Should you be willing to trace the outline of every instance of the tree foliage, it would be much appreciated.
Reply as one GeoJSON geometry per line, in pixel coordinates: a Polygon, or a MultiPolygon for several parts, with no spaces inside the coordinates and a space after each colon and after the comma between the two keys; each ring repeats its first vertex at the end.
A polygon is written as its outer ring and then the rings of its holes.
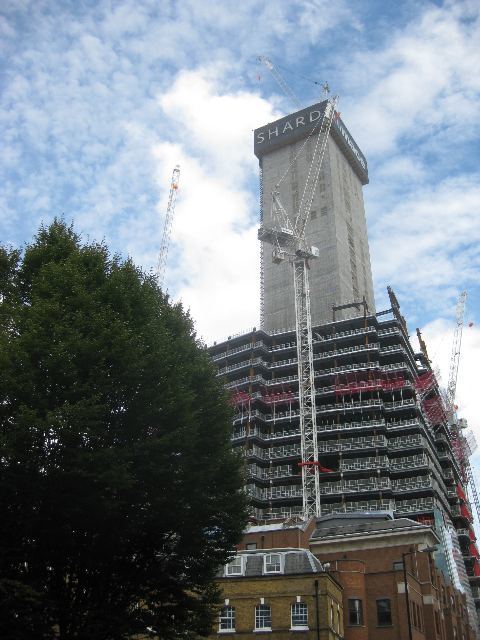
{"type": "Polygon", "coordinates": [[[230,410],[204,348],[196,338],[191,320],[179,305],[171,305],[152,277],[143,273],[130,261],[111,256],[105,244],[83,243],[71,227],[58,220],[41,229],[24,252],[0,248],[0,638],[49,638],[108,639],[127,638],[150,627],[163,639],[208,633],[217,595],[213,582],[216,568],[226,561],[245,524],[245,510],[239,462],[229,447],[230,410]]]}

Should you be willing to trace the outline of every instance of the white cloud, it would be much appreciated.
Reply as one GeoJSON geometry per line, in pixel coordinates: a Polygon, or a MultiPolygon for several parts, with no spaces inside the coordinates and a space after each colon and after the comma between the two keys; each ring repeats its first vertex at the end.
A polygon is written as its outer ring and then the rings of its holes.
{"type": "Polygon", "coordinates": [[[352,129],[371,154],[384,154],[395,148],[406,133],[420,141],[423,137],[436,135],[438,128],[447,126],[465,130],[468,125],[467,117],[478,126],[479,120],[477,105],[480,88],[480,67],[472,62],[480,57],[480,19],[478,7],[461,1],[441,7],[428,7],[404,29],[398,30],[392,27],[386,45],[380,49],[376,46],[356,54],[345,69],[346,81],[358,95],[354,107],[349,109],[348,120],[352,129]],[[358,85],[358,68],[365,70],[360,75],[363,84],[358,85]]]}
{"type": "MultiPolygon", "coordinates": [[[[259,292],[259,249],[256,237],[258,202],[250,190],[250,182],[257,172],[257,163],[251,151],[253,128],[274,118],[269,104],[258,96],[244,91],[231,94],[223,93],[212,79],[212,69],[181,73],[167,95],[161,96],[161,105],[169,119],[175,144],[158,144],[155,148],[160,179],[166,184],[175,163],[181,165],[180,186],[172,232],[172,245],[167,272],[167,284],[191,311],[197,323],[199,333],[209,341],[257,324],[259,292]]],[[[159,207],[161,213],[166,203],[164,198],[159,207]]]]}
{"type": "Polygon", "coordinates": [[[370,229],[372,257],[376,279],[379,283],[391,283],[411,309],[415,307],[422,312],[443,312],[446,305],[451,304],[450,293],[463,287],[476,286],[480,283],[480,227],[479,223],[480,203],[480,189],[478,175],[467,178],[452,178],[437,187],[418,187],[381,216],[377,216],[370,229]]]}
{"type": "Polygon", "coordinates": [[[200,69],[180,73],[170,91],[161,95],[160,102],[162,108],[171,123],[176,123],[175,131],[185,145],[194,153],[199,153],[210,165],[210,170],[234,189],[246,178],[251,178],[256,166],[252,151],[253,129],[281,115],[273,113],[269,102],[250,92],[242,91],[231,93],[220,91],[218,85],[214,78],[222,78],[225,70],[216,65],[205,69],[200,69]]]}
{"type": "Polygon", "coordinates": [[[255,0],[208,5],[193,1],[161,4],[153,0],[106,2],[52,6],[51,2],[19,0],[6,6],[1,25],[8,62],[0,108],[0,123],[7,150],[0,159],[0,177],[3,187],[0,210],[3,237],[16,238],[18,244],[30,237],[40,221],[63,212],[91,237],[104,237],[114,250],[130,254],[147,269],[156,263],[172,165],[182,162],[181,194],[172,239],[170,286],[199,317],[199,332],[215,338],[256,322],[258,280],[257,243],[254,232],[257,216],[257,163],[253,155],[251,129],[279,115],[256,92],[276,87],[266,71],[261,84],[252,82],[258,71],[254,56],[264,53],[293,72],[286,77],[296,91],[302,75],[317,77],[329,69],[335,86],[341,63],[345,76],[342,106],[347,124],[366,152],[373,167],[367,202],[376,278],[382,289],[388,281],[397,289],[408,314],[444,313],[459,287],[478,284],[478,175],[461,175],[470,157],[466,136],[474,138],[478,125],[479,69],[472,62],[478,58],[478,5],[474,2],[449,2],[439,7],[427,2],[416,3],[414,20],[397,26],[380,15],[373,38],[368,12],[359,12],[346,1],[300,0],[259,3],[255,0]],[[212,293],[228,302],[220,312],[213,313],[212,293]],[[444,178],[454,157],[456,177],[444,178]],[[378,36],[381,24],[386,25],[383,41],[378,36]]]}

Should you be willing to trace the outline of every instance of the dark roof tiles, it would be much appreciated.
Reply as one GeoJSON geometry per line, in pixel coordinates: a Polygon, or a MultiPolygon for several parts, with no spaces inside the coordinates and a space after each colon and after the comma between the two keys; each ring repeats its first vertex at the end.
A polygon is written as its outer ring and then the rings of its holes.
{"type": "MultiPolygon", "coordinates": [[[[242,551],[238,555],[242,556],[245,560],[244,571],[243,575],[229,576],[231,578],[266,576],[304,574],[323,572],[322,565],[313,555],[310,551],[303,549],[274,549],[272,550],[250,551],[246,552],[242,551]],[[281,557],[282,572],[264,573],[264,557],[270,554],[279,554],[281,557]]],[[[223,566],[216,575],[222,578],[225,574],[223,566]]]]}

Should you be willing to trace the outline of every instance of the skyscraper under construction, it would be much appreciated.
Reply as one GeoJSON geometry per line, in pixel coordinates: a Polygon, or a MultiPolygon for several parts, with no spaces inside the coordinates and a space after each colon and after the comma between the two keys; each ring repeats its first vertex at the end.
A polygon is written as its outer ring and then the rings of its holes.
{"type": "MultiPolygon", "coordinates": [[[[466,592],[471,619],[475,618],[475,604],[480,605],[480,562],[463,472],[454,454],[452,438],[440,393],[425,350],[416,354],[411,345],[407,327],[394,292],[389,288],[390,307],[376,313],[374,299],[362,189],[368,182],[367,161],[339,116],[332,123],[306,229],[306,241],[316,248],[317,258],[309,262],[312,352],[320,502],[321,514],[383,510],[433,526],[441,542],[437,558],[455,585],[466,592]]],[[[245,452],[246,488],[251,498],[252,516],[257,522],[302,517],[302,448],[295,301],[291,263],[272,260],[272,243],[261,243],[261,327],[210,347],[210,353],[230,393],[235,410],[231,443],[245,452]]],[[[260,165],[261,187],[261,226],[277,225],[271,205],[271,192],[280,193],[285,213],[295,212],[302,203],[319,129],[315,128],[326,106],[323,102],[255,130],[254,150],[260,165]]]]}
{"type": "MultiPolygon", "coordinates": [[[[313,198],[306,231],[306,242],[318,249],[319,257],[310,263],[311,314],[313,325],[330,321],[332,306],[365,298],[370,311],[374,312],[374,296],[362,188],[368,181],[367,161],[340,118],[335,118],[332,124],[318,181],[313,198]]],[[[325,109],[325,101],[255,130],[254,152],[259,159],[261,182],[261,224],[269,226],[275,223],[272,217],[272,192],[277,189],[287,212],[298,210],[306,196],[305,189],[318,139],[322,133],[318,125],[325,109]]],[[[262,241],[261,284],[261,301],[262,325],[267,330],[293,327],[295,323],[293,283],[290,265],[286,262],[280,266],[271,261],[271,247],[262,241]]],[[[354,315],[351,310],[342,312],[339,316],[354,315]]]]}

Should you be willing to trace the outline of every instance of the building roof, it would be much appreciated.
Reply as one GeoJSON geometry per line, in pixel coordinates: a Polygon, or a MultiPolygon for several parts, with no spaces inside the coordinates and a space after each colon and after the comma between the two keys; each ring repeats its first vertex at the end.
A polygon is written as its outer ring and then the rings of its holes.
{"type": "Polygon", "coordinates": [[[320,539],[343,536],[351,536],[362,535],[368,533],[380,533],[395,532],[406,529],[422,531],[428,531],[430,527],[407,518],[403,518],[393,519],[390,513],[386,512],[376,514],[370,513],[333,514],[317,519],[316,527],[311,537],[312,541],[320,539]]]}
{"type": "MultiPolygon", "coordinates": [[[[301,549],[286,548],[284,549],[270,549],[239,551],[237,555],[245,559],[242,574],[228,576],[229,578],[252,577],[266,576],[270,578],[274,575],[314,574],[324,572],[324,568],[320,562],[309,550],[301,549]],[[264,570],[264,557],[270,554],[279,554],[282,558],[281,565],[283,570],[278,573],[270,573],[266,574],[264,570]]],[[[216,575],[222,578],[225,574],[223,566],[216,575]]]]}
{"type": "Polygon", "coordinates": [[[311,520],[299,520],[298,522],[294,522],[290,524],[286,523],[283,521],[278,521],[273,523],[258,525],[248,525],[244,533],[248,534],[253,533],[265,533],[275,531],[282,531],[292,529],[299,529],[305,532],[311,520]]]}

